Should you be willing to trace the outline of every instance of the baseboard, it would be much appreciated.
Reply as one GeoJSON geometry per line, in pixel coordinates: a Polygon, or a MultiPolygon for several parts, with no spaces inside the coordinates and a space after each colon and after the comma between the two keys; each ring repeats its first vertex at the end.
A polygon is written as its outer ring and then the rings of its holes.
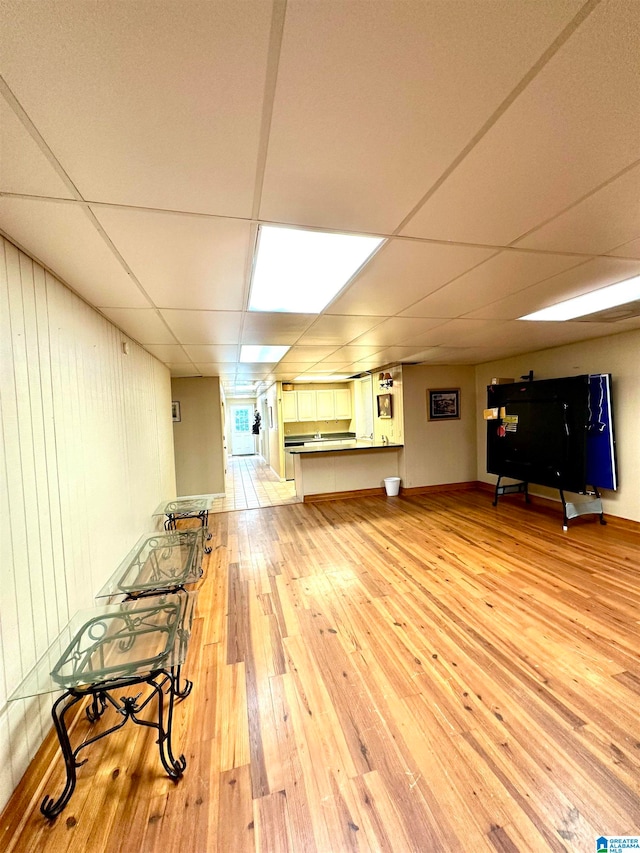
{"type": "MultiPolygon", "coordinates": [[[[309,495],[304,496],[303,502],[308,503],[324,501],[363,497],[380,496],[385,494],[385,488],[373,488],[367,489],[309,495]]],[[[477,481],[466,482],[406,488],[401,486],[400,491],[401,496],[410,496],[427,493],[472,490],[477,487],[477,481]]]]}
{"type": "Polygon", "coordinates": [[[386,493],[383,487],[328,493],[322,493],[309,495],[305,495],[303,499],[303,503],[311,503],[364,497],[381,496],[386,493]]]}
{"type": "Polygon", "coordinates": [[[423,486],[407,488],[401,487],[401,494],[405,496],[410,496],[422,494],[431,494],[440,492],[463,491],[473,490],[477,489],[479,485],[478,481],[463,482],[423,486]]]}

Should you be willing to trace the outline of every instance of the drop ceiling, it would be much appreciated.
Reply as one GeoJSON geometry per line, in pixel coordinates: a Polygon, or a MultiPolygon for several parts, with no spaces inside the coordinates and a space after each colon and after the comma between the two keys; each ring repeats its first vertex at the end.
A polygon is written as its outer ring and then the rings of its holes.
{"type": "Polygon", "coordinates": [[[612,322],[527,323],[517,317],[640,273],[640,3],[630,0],[456,0],[283,0],[80,2],[0,2],[1,231],[180,376],[220,376],[229,389],[236,383],[358,373],[396,362],[471,364],[640,327],[637,315],[612,322]],[[320,315],[247,312],[256,231],[262,222],[386,237],[387,243],[320,315]],[[239,364],[242,343],[292,346],[279,365],[239,364]]]}

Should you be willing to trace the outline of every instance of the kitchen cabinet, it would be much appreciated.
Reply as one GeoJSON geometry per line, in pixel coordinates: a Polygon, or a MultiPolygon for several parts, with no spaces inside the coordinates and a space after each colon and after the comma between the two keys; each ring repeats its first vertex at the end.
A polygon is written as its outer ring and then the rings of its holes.
{"type": "Polygon", "coordinates": [[[334,393],[335,419],[338,420],[351,420],[352,416],[351,393],[350,388],[345,388],[343,389],[336,389],[334,393]]]}
{"type": "Polygon", "coordinates": [[[300,390],[295,392],[297,396],[298,421],[314,421],[317,419],[316,408],[316,391],[310,390],[300,390]]]}
{"type": "Polygon", "coordinates": [[[318,390],[316,393],[316,412],[317,420],[321,421],[326,420],[333,420],[336,418],[335,411],[335,396],[333,390],[318,390]]]}
{"type": "Polygon", "coordinates": [[[301,390],[282,391],[282,410],[284,422],[351,420],[353,416],[352,412],[351,391],[348,387],[339,389],[301,390]]]}
{"type": "Polygon", "coordinates": [[[283,422],[293,422],[298,421],[298,415],[297,392],[295,391],[283,391],[282,396],[282,402],[283,422]]]}

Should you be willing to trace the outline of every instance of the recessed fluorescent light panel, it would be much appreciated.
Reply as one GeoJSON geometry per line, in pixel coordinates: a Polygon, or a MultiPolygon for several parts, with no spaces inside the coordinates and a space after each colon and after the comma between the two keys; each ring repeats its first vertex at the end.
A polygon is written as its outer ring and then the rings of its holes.
{"type": "Polygon", "coordinates": [[[640,275],[630,279],[580,296],[518,318],[522,320],[537,321],[564,321],[587,315],[636,300],[640,298],[640,275]]]}
{"type": "Polygon", "coordinates": [[[382,238],[348,235],[261,225],[258,239],[257,256],[253,274],[249,310],[260,311],[302,313],[319,313],[345,285],[383,242],[382,238]]]}
{"type": "Polygon", "coordinates": [[[241,349],[240,362],[245,363],[256,363],[260,362],[267,363],[278,363],[281,359],[290,348],[290,346],[271,346],[249,345],[242,345],[241,349]]]}

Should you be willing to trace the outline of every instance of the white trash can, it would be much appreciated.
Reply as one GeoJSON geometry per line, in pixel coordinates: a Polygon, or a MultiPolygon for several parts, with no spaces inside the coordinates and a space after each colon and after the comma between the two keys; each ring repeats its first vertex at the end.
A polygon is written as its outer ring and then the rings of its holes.
{"type": "Polygon", "coordinates": [[[401,478],[397,477],[389,477],[384,479],[384,484],[387,496],[397,496],[399,493],[401,478]]]}

